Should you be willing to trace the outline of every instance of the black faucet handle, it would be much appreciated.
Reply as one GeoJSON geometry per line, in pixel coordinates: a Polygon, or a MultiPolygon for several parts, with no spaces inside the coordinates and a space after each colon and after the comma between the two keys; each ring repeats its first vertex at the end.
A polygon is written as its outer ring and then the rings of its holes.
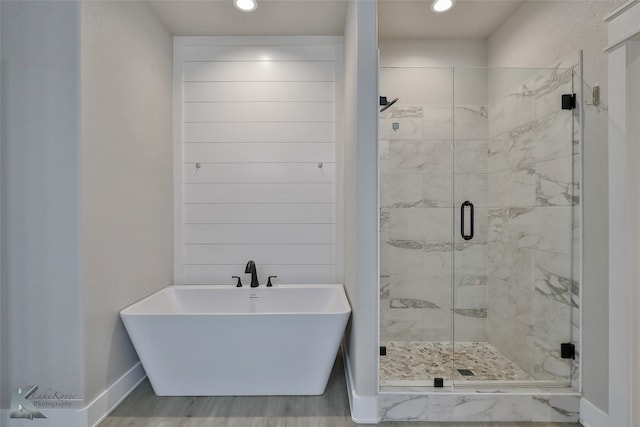
{"type": "Polygon", "coordinates": [[[241,278],[238,276],[232,276],[232,279],[237,279],[237,282],[236,287],[242,287],[241,278]]]}
{"type": "Polygon", "coordinates": [[[265,286],[270,287],[272,287],[272,283],[271,280],[272,278],[276,278],[279,276],[269,276],[268,279],[267,285],[265,286]]]}

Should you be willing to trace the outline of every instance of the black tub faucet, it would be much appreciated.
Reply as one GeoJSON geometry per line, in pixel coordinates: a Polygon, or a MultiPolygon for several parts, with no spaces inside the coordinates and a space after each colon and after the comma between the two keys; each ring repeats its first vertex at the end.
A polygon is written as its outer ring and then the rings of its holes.
{"type": "Polygon", "coordinates": [[[253,260],[249,260],[245,268],[245,273],[249,274],[250,272],[251,276],[251,282],[250,286],[253,287],[258,287],[259,285],[256,269],[255,263],[253,260]]]}

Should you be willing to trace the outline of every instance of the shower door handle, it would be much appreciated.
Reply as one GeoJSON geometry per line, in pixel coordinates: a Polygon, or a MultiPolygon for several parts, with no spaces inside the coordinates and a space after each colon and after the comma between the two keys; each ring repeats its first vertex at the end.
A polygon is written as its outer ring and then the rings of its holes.
{"type": "Polygon", "coordinates": [[[474,234],[474,208],[473,204],[469,201],[464,201],[461,206],[461,235],[464,240],[469,240],[473,238],[474,234]],[[470,207],[470,233],[465,235],[465,215],[466,207],[470,207]]]}

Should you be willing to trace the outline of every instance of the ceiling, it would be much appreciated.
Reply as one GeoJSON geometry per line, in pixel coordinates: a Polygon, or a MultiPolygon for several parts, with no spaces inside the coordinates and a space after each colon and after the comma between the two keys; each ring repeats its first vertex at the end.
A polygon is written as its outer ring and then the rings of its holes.
{"type": "Polygon", "coordinates": [[[153,10],[175,36],[235,36],[240,35],[259,36],[282,35],[343,35],[347,1],[343,0],[258,0],[258,7],[254,12],[248,13],[237,10],[229,0],[146,0],[153,10]]]}
{"type": "MultiPolygon", "coordinates": [[[[231,0],[147,0],[149,5],[175,36],[253,35],[257,36],[280,35],[342,35],[348,0],[258,0],[259,6],[255,12],[245,13],[235,9],[231,0]]],[[[439,14],[430,11],[431,0],[379,0],[379,39],[418,38],[487,38],[520,4],[522,0],[501,0],[495,1],[473,0],[459,0],[451,11],[439,14]]]]}
{"type": "Polygon", "coordinates": [[[523,2],[512,0],[487,1],[477,0],[458,0],[452,9],[447,12],[436,14],[430,10],[431,1],[408,0],[379,0],[379,39],[383,40],[387,39],[418,38],[422,39],[463,38],[485,38],[491,35],[515,10],[523,2]]]}

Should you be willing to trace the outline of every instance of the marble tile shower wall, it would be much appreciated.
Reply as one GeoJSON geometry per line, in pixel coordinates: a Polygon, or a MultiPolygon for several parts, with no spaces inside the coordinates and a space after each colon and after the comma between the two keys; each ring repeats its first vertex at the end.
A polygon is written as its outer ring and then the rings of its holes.
{"type": "Polygon", "coordinates": [[[452,341],[452,320],[455,320],[456,339],[463,341],[487,341],[487,311],[488,281],[487,277],[488,173],[487,109],[485,105],[405,105],[391,107],[380,115],[381,225],[381,341],[452,341]],[[459,237],[459,217],[456,209],[464,200],[472,200],[476,208],[476,236],[471,244],[459,237]],[[453,254],[455,250],[455,283],[452,291],[453,254]],[[456,142],[455,154],[452,148],[453,134],[456,142]],[[455,295],[455,308],[451,303],[455,295]]]}
{"type": "Polygon", "coordinates": [[[574,341],[578,336],[579,284],[573,266],[578,264],[577,229],[579,216],[574,213],[574,207],[578,205],[579,175],[573,170],[579,171],[578,137],[571,132],[578,128],[577,113],[560,109],[560,94],[574,92],[572,76],[579,60],[571,58],[555,67],[540,73],[488,105],[489,134],[487,168],[488,192],[488,295],[487,334],[490,343],[537,380],[570,381],[572,370],[577,373],[577,363],[560,358],[560,343],[574,341]]]}

